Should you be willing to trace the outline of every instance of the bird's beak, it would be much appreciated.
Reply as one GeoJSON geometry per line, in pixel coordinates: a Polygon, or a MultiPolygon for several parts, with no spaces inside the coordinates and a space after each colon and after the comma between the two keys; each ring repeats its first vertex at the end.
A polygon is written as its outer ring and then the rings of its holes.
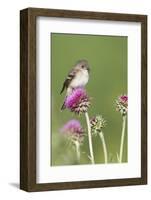
{"type": "Polygon", "coordinates": [[[88,67],[87,69],[90,74],[90,68],[88,67]]]}

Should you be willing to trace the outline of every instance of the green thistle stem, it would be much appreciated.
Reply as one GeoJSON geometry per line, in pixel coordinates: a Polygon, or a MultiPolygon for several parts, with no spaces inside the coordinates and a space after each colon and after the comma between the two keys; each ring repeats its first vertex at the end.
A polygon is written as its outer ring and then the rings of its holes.
{"type": "Polygon", "coordinates": [[[77,158],[78,163],[80,163],[80,145],[78,141],[73,142],[75,143],[76,152],[77,158]]]}
{"type": "Polygon", "coordinates": [[[108,163],[108,157],[106,145],[104,135],[102,131],[98,133],[100,134],[99,135],[102,143],[104,155],[104,159],[106,164],[108,163]]]}
{"type": "Polygon", "coordinates": [[[122,119],[123,119],[122,126],[122,131],[121,138],[120,151],[119,158],[119,162],[122,163],[123,154],[124,140],[125,135],[126,121],[126,116],[123,116],[122,119]]]}
{"type": "Polygon", "coordinates": [[[86,111],[85,115],[87,124],[88,134],[89,148],[90,152],[91,162],[93,164],[95,164],[93,152],[93,148],[92,141],[91,129],[89,117],[88,113],[86,111]]]}

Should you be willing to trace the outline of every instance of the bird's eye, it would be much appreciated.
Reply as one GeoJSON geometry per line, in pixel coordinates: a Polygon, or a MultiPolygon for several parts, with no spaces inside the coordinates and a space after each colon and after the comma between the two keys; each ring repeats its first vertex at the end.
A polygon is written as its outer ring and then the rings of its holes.
{"type": "Polygon", "coordinates": [[[82,65],[81,68],[84,68],[84,65],[82,65]]]}

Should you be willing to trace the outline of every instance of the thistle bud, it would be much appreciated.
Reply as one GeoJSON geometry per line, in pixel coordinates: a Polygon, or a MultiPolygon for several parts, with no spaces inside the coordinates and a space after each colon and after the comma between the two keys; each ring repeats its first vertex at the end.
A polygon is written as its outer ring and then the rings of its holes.
{"type": "Polygon", "coordinates": [[[122,116],[123,116],[127,115],[128,109],[128,96],[126,95],[121,95],[121,97],[120,95],[116,101],[116,110],[120,112],[122,116]]]}
{"type": "Polygon", "coordinates": [[[104,120],[102,116],[98,115],[94,117],[90,120],[90,122],[92,133],[92,134],[96,135],[102,131],[102,130],[106,125],[106,120],[104,120]]]}

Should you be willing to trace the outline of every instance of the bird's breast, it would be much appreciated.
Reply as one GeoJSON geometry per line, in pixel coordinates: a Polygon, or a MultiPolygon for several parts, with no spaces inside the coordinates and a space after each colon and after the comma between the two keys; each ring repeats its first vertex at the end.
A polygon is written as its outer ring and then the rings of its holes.
{"type": "Polygon", "coordinates": [[[87,84],[89,77],[88,71],[86,70],[78,72],[72,81],[70,86],[73,88],[79,87],[83,87],[87,84]]]}

